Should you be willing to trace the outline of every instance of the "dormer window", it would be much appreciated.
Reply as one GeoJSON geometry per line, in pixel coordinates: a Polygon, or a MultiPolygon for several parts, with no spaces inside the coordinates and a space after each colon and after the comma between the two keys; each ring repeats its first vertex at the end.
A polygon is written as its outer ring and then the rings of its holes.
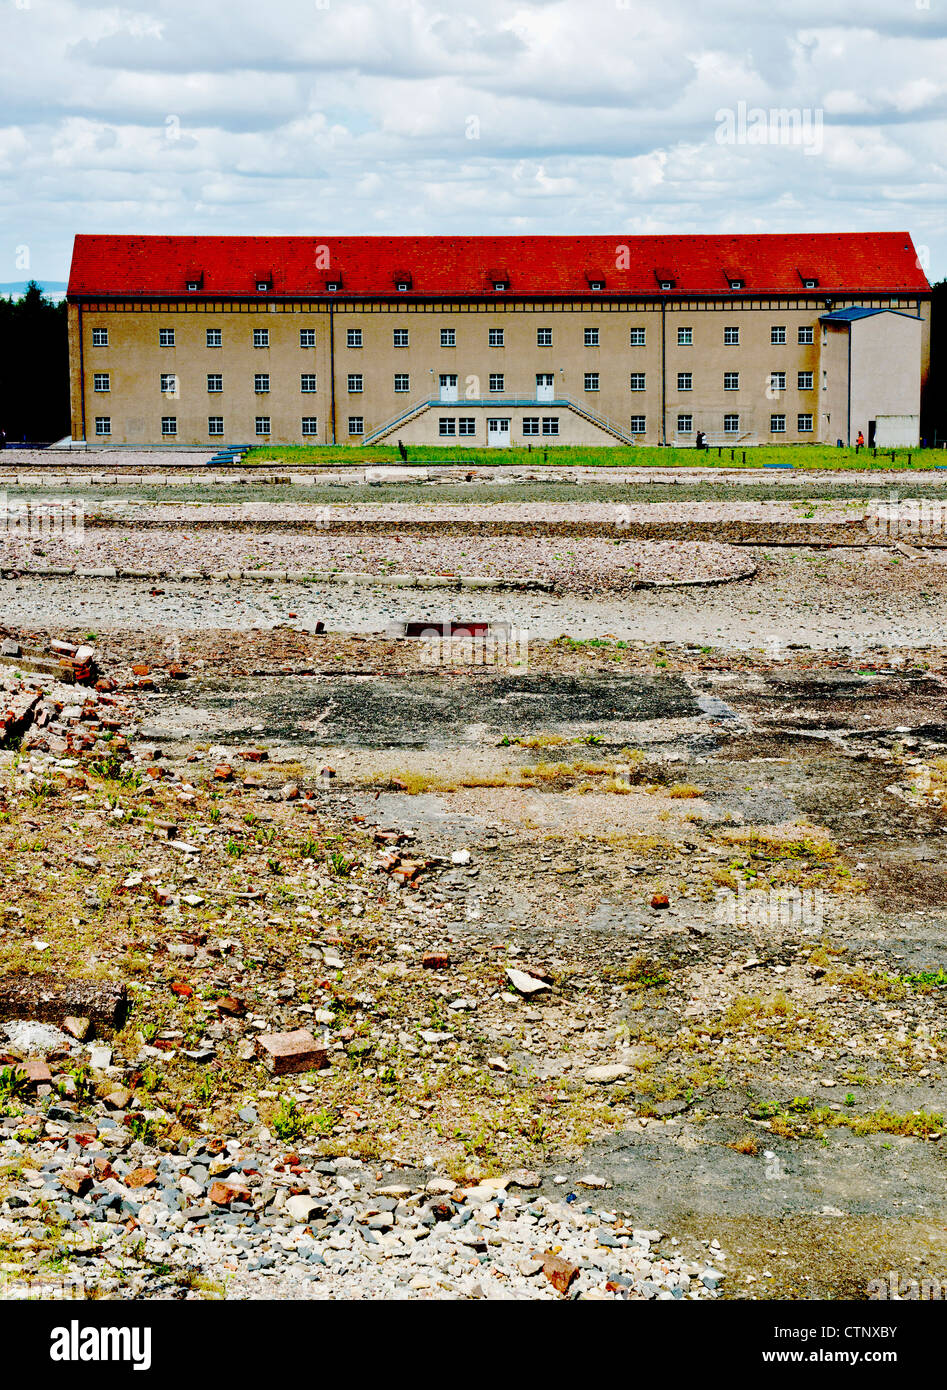
{"type": "Polygon", "coordinates": [[[657,267],[654,271],[655,278],[661,291],[672,290],[676,284],[676,275],[673,269],[669,267],[657,267]]]}
{"type": "Polygon", "coordinates": [[[258,281],[256,287],[258,292],[264,293],[269,291],[270,287],[269,283],[266,281],[258,281]]]}
{"type": "Polygon", "coordinates": [[[486,273],[486,280],[494,292],[501,293],[509,289],[510,283],[510,276],[508,270],[504,267],[489,268],[486,273]]]}
{"type": "Polygon", "coordinates": [[[400,292],[407,292],[410,287],[407,281],[396,281],[396,290],[400,292]]]}
{"type": "Polygon", "coordinates": [[[744,281],[741,279],[731,279],[729,282],[729,288],[733,291],[743,290],[744,286],[744,281]]]}
{"type": "Polygon", "coordinates": [[[340,282],[334,281],[330,281],[326,283],[326,290],[331,293],[338,292],[340,286],[340,282]]]}
{"type": "Polygon", "coordinates": [[[667,280],[661,280],[660,283],[660,289],[664,291],[671,290],[673,287],[673,281],[667,280]]]}
{"type": "Polygon", "coordinates": [[[508,283],[505,281],[493,281],[493,288],[495,292],[502,292],[506,291],[508,287],[508,283]]]}
{"type": "Polygon", "coordinates": [[[803,288],[808,289],[816,289],[819,285],[819,278],[812,268],[799,268],[797,272],[802,283],[803,288]]]}
{"type": "Polygon", "coordinates": [[[199,288],[199,282],[195,280],[189,280],[187,283],[187,290],[190,292],[197,292],[199,288]]]}
{"type": "Polygon", "coordinates": [[[186,273],[185,280],[187,292],[197,292],[202,288],[203,282],[203,272],[198,268],[189,268],[186,273]]]}
{"type": "Polygon", "coordinates": [[[412,277],[410,273],[405,270],[394,272],[393,278],[397,292],[408,292],[412,287],[412,277]]]}
{"type": "Polygon", "coordinates": [[[258,293],[268,293],[272,287],[273,279],[272,271],[269,269],[259,269],[254,276],[254,282],[258,293]]]}
{"type": "Polygon", "coordinates": [[[814,289],[818,287],[818,280],[814,278],[809,278],[804,280],[803,284],[805,289],[814,289]]]}
{"type": "Polygon", "coordinates": [[[588,283],[591,291],[599,291],[604,290],[605,286],[604,281],[598,280],[593,280],[588,283]]]}

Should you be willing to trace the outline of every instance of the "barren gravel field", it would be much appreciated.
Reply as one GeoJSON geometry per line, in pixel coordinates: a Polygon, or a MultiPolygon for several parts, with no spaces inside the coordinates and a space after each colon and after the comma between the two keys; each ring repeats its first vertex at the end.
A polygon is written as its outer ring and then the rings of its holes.
{"type": "Polygon", "coordinates": [[[87,525],[80,546],[46,535],[3,540],[0,789],[0,1269],[7,1289],[117,1299],[863,1300],[873,1285],[947,1284],[944,1190],[947,1084],[944,834],[947,830],[947,570],[934,547],[733,543],[673,535],[697,518],[719,529],[763,518],[845,525],[865,501],[827,488],[812,501],[635,502],[634,521],[672,528],[663,538],[528,533],[529,525],[610,521],[612,503],[390,504],[370,534],[331,529],[368,512],[339,505],[328,527],[283,501],[244,528],[242,509],[153,505],[87,525]],[[543,580],[549,592],[399,588],[378,582],[391,575],[543,580]],[[444,636],[402,636],[409,622],[443,625],[444,636]],[[137,578],[36,570],[141,570],[137,578]]]}

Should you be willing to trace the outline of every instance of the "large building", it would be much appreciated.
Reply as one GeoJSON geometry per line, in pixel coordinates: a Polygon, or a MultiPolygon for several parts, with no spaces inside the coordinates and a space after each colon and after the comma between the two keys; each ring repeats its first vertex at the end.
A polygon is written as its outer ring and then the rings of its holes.
{"type": "Polygon", "coordinates": [[[685,444],[703,432],[710,443],[738,444],[832,442],[917,443],[921,391],[929,361],[930,287],[907,232],[808,235],[584,237],[302,237],[76,236],[68,289],[73,440],[112,446],[375,443],[458,445],[685,444]]]}

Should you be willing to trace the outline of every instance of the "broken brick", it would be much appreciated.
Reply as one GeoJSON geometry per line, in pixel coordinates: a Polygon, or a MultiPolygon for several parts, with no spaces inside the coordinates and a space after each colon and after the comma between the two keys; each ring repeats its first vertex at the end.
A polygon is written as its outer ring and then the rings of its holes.
{"type": "Polygon", "coordinates": [[[229,765],[225,764],[220,764],[214,768],[213,776],[216,781],[228,782],[233,780],[234,776],[233,768],[229,765]]]}
{"type": "Polygon", "coordinates": [[[565,1260],[551,1251],[546,1251],[543,1256],[543,1273],[547,1279],[559,1293],[566,1294],[579,1273],[579,1268],[565,1260]]]}
{"type": "Polygon", "coordinates": [[[306,1029],[299,1029],[291,1032],[261,1035],[256,1040],[257,1054],[262,1057],[267,1068],[274,1076],[325,1068],[329,1065],[327,1054],[306,1029]]]}
{"type": "Polygon", "coordinates": [[[650,904],[651,908],[656,910],[669,909],[669,897],[665,894],[657,893],[652,896],[650,904]]]}
{"type": "Polygon", "coordinates": [[[152,1186],[157,1180],[157,1171],[152,1168],[143,1166],[134,1169],[128,1173],[125,1179],[125,1185],[130,1188],[142,1188],[152,1186]]]}
{"type": "Polygon", "coordinates": [[[427,969],[440,970],[448,968],[450,963],[449,956],[443,952],[428,952],[422,958],[422,966],[427,969]]]}
{"type": "Polygon", "coordinates": [[[250,1190],[242,1185],[230,1182],[215,1181],[211,1186],[208,1192],[208,1199],[217,1206],[229,1206],[234,1200],[250,1204],[252,1197],[250,1190]]]}
{"type": "Polygon", "coordinates": [[[92,1185],[92,1177],[86,1170],[78,1168],[64,1170],[59,1176],[60,1185],[68,1191],[77,1196],[82,1197],[92,1185]]]}

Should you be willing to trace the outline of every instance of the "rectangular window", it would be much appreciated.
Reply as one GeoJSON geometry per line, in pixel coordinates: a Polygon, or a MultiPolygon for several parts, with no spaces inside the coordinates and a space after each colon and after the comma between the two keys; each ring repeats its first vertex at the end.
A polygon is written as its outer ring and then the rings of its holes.
{"type": "Polygon", "coordinates": [[[207,382],[207,391],[210,393],[218,393],[222,392],[222,374],[207,374],[206,380],[207,382]]]}
{"type": "Polygon", "coordinates": [[[630,373],[630,387],[631,391],[645,391],[646,374],[642,372],[630,373]]]}
{"type": "Polygon", "coordinates": [[[213,436],[224,435],[224,421],[223,417],[217,416],[208,417],[208,434],[213,436]]]}
{"type": "Polygon", "coordinates": [[[300,348],[314,348],[316,344],[315,341],[315,329],[301,329],[299,332],[300,348]]]}
{"type": "Polygon", "coordinates": [[[813,431],[813,415],[810,413],[800,413],[797,417],[797,429],[799,433],[813,431]]]}
{"type": "Polygon", "coordinates": [[[584,331],[584,346],[600,346],[599,327],[586,327],[584,331]]]}
{"type": "Polygon", "coordinates": [[[354,373],[347,376],[347,389],[349,393],[361,393],[363,390],[363,375],[359,373],[355,374],[354,373]]]}
{"type": "Polygon", "coordinates": [[[642,434],[646,432],[646,417],[643,415],[631,415],[630,420],[629,429],[632,434],[642,434]]]}
{"type": "Polygon", "coordinates": [[[539,435],[540,431],[540,421],[539,417],[524,417],[522,427],[524,436],[529,435],[539,435]]]}
{"type": "Polygon", "coordinates": [[[176,436],[177,432],[177,421],[176,417],[162,417],[161,424],[161,430],[162,436],[176,436]]]}
{"type": "Polygon", "coordinates": [[[303,417],[301,421],[301,432],[303,436],[314,436],[318,434],[318,422],[317,417],[303,417]]]}
{"type": "Polygon", "coordinates": [[[396,348],[407,348],[409,345],[409,330],[399,328],[393,330],[393,346],[396,348]]]}
{"type": "Polygon", "coordinates": [[[362,335],[362,330],[358,328],[347,330],[346,338],[347,348],[356,349],[362,348],[363,344],[362,335]]]}
{"type": "Polygon", "coordinates": [[[450,328],[442,328],[440,331],[440,344],[442,348],[447,347],[452,347],[456,346],[456,333],[454,329],[450,328]]]}
{"type": "Polygon", "coordinates": [[[692,345],[693,341],[693,331],[691,327],[679,327],[677,331],[677,337],[678,345],[692,345]]]}
{"type": "Polygon", "coordinates": [[[110,392],[110,373],[94,373],[93,380],[94,390],[97,392],[110,392]]]}
{"type": "Polygon", "coordinates": [[[739,372],[725,372],[723,380],[724,386],[724,390],[729,391],[735,391],[739,389],[739,372]]]}
{"type": "Polygon", "coordinates": [[[348,434],[355,436],[360,436],[364,434],[364,420],[362,416],[348,417],[348,434]]]}
{"type": "Polygon", "coordinates": [[[95,434],[98,436],[109,435],[111,432],[111,421],[110,417],[103,416],[95,417],[95,434]]]}
{"type": "Polygon", "coordinates": [[[476,432],[476,421],[474,417],[460,417],[458,420],[458,433],[463,436],[474,436],[476,432]]]}
{"type": "Polygon", "coordinates": [[[771,327],[771,344],[778,345],[786,343],[786,327],[778,325],[771,327]]]}
{"type": "Polygon", "coordinates": [[[500,328],[492,328],[488,330],[488,345],[492,347],[504,347],[504,329],[500,328]]]}
{"type": "Polygon", "coordinates": [[[410,388],[410,377],[408,373],[396,373],[394,376],[394,389],[395,393],[407,393],[410,388]]]}
{"type": "Polygon", "coordinates": [[[600,373],[596,372],[586,372],[584,375],[584,387],[585,391],[592,391],[597,392],[599,388],[600,373]]]}
{"type": "Polygon", "coordinates": [[[269,329],[253,329],[253,344],[254,348],[269,348],[269,329]]]}
{"type": "Polygon", "coordinates": [[[553,342],[552,335],[552,329],[547,327],[537,328],[537,346],[545,347],[546,346],[552,346],[553,342]]]}
{"type": "Polygon", "coordinates": [[[692,384],[693,378],[691,372],[679,372],[677,375],[677,389],[680,391],[688,391],[692,390],[692,384]]]}
{"type": "Polygon", "coordinates": [[[691,414],[679,414],[677,417],[677,433],[682,434],[691,433],[693,429],[693,418],[691,414]]]}
{"type": "Polygon", "coordinates": [[[797,375],[797,388],[800,390],[812,390],[814,383],[814,375],[812,371],[800,371],[797,375]]]}
{"type": "Polygon", "coordinates": [[[775,433],[784,433],[786,429],[786,418],[785,414],[773,414],[770,418],[770,432],[775,433]]]}
{"type": "Polygon", "coordinates": [[[724,417],[724,433],[739,433],[739,414],[726,414],[724,417]]]}
{"type": "Polygon", "coordinates": [[[770,374],[770,389],[773,391],[781,391],[786,389],[786,373],[783,371],[775,371],[770,374]]]}
{"type": "Polygon", "coordinates": [[[268,393],[270,389],[270,377],[268,373],[258,373],[254,375],[254,389],[255,393],[268,393]]]}
{"type": "Polygon", "coordinates": [[[177,389],[177,381],[176,374],[172,373],[162,373],[160,376],[160,389],[162,394],[175,394],[177,389]]]}
{"type": "Polygon", "coordinates": [[[812,327],[800,327],[798,330],[798,343],[801,345],[811,345],[814,341],[814,331],[812,327]]]}
{"type": "Polygon", "coordinates": [[[559,434],[559,417],[542,417],[542,434],[545,436],[555,436],[559,434]]]}
{"type": "Polygon", "coordinates": [[[317,389],[317,377],[315,373],[303,373],[300,377],[301,386],[300,387],[302,393],[315,393],[317,389]]]}
{"type": "Polygon", "coordinates": [[[255,433],[259,436],[271,434],[271,424],[270,417],[265,416],[255,417],[255,433]]]}
{"type": "Polygon", "coordinates": [[[489,389],[491,393],[503,392],[505,380],[504,374],[500,373],[491,373],[489,376],[489,389]]]}
{"type": "Polygon", "coordinates": [[[222,329],[206,329],[206,347],[211,348],[218,348],[222,346],[222,329]]]}
{"type": "Polygon", "coordinates": [[[439,417],[439,436],[452,436],[456,434],[456,417],[439,417]]]}
{"type": "Polygon", "coordinates": [[[723,340],[725,345],[739,345],[740,339],[740,330],[738,326],[725,326],[723,332],[723,340]]]}
{"type": "Polygon", "coordinates": [[[101,347],[108,346],[108,330],[105,328],[92,328],[92,346],[101,347]]]}
{"type": "Polygon", "coordinates": [[[646,328],[634,327],[630,329],[630,346],[646,346],[646,328]]]}
{"type": "Polygon", "coordinates": [[[159,329],[159,346],[164,347],[175,347],[175,330],[172,328],[159,329]]]}

